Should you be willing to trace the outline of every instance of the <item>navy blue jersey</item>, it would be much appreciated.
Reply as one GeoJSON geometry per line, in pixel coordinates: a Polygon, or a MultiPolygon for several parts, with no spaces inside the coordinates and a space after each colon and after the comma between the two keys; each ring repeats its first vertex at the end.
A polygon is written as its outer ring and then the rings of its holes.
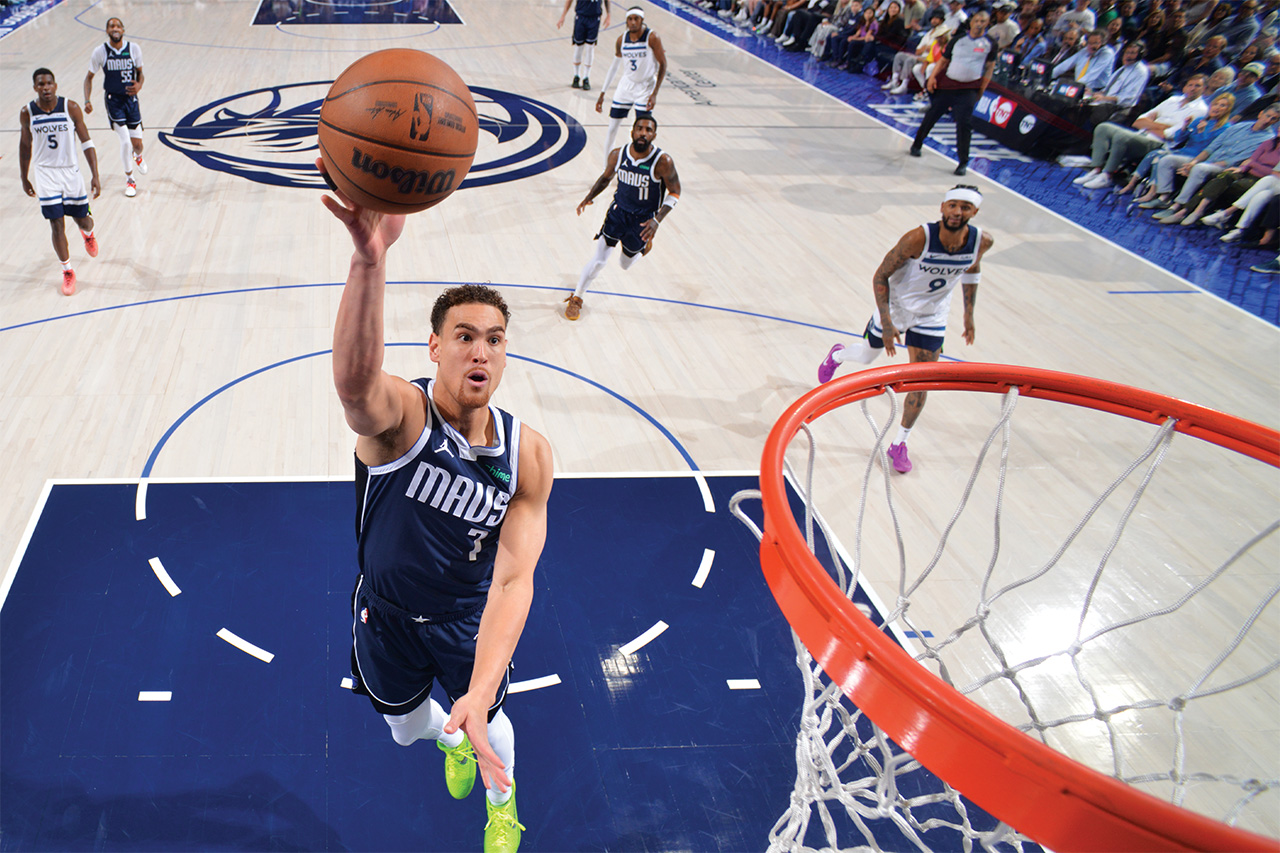
{"type": "Polygon", "coordinates": [[[633,160],[630,153],[631,145],[623,145],[620,151],[616,172],[617,184],[614,205],[629,214],[652,215],[658,211],[665,195],[665,183],[652,171],[662,153],[655,145],[646,157],[638,161],[633,160]]]}
{"type": "Polygon", "coordinates": [[[103,87],[106,94],[119,95],[127,95],[127,87],[137,79],[136,70],[142,67],[142,59],[140,50],[130,42],[125,41],[118,52],[108,43],[101,44],[93,53],[90,60],[90,71],[94,73],[103,72],[103,87]]]}
{"type": "Polygon", "coordinates": [[[491,583],[499,535],[510,499],[517,489],[520,422],[510,414],[490,406],[495,425],[495,445],[475,448],[440,416],[431,397],[432,380],[417,379],[414,383],[427,397],[427,422],[416,443],[404,456],[386,465],[369,467],[356,458],[358,562],[367,584],[374,593],[407,611],[425,615],[450,614],[483,603],[491,583]]]}
{"type": "Polygon", "coordinates": [[[584,18],[600,18],[602,14],[602,0],[576,0],[575,10],[574,8],[575,17],[584,18]]]}

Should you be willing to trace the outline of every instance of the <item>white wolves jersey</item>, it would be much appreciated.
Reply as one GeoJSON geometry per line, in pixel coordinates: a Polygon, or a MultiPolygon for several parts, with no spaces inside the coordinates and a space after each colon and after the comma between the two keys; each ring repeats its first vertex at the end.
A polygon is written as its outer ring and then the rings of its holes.
{"type": "Polygon", "coordinates": [[[33,139],[33,164],[38,167],[73,168],[78,166],[77,155],[79,145],[75,135],[73,122],[67,110],[65,98],[59,96],[53,110],[49,112],[42,111],[36,101],[30,101],[28,108],[33,139]]]}
{"type": "Polygon", "coordinates": [[[106,94],[127,95],[126,87],[136,80],[136,69],[143,67],[140,48],[126,40],[118,52],[107,43],[100,44],[90,56],[90,73],[103,73],[103,87],[106,94]]]}
{"type": "Polygon", "coordinates": [[[623,81],[638,85],[650,84],[656,80],[658,65],[649,44],[651,30],[646,27],[637,41],[630,41],[627,34],[623,35],[621,45],[621,57],[623,65],[623,81]]]}
{"type": "Polygon", "coordinates": [[[491,405],[496,442],[490,447],[474,447],[439,415],[431,396],[434,380],[417,379],[413,383],[427,397],[427,422],[415,445],[400,458],[383,466],[369,467],[356,458],[358,562],[366,583],[375,594],[412,613],[436,616],[483,604],[491,582],[499,535],[509,503],[518,486],[520,420],[491,405]]]}
{"type": "Polygon", "coordinates": [[[909,261],[889,277],[891,300],[917,316],[936,314],[946,315],[949,310],[951,295],[962,274],[972,267],[977,258],[981,242],[981,229],[972,224],[968,225],[968,236],[963,246],[955,254],[946,250],[940,239],[940,222],[925,223],[926,245],[920,257],[909,261]]]}
{"type": "Polygon", "coordinates": [[[621,146],[616,172],[617,184],[615,203],[619,209],[632,214],[650,215],[657,212],[665,195],[665,182],[652,172],[662,151],[653,145],[647,157],[638,161],[631,159],[631,144],[621,146]]]}

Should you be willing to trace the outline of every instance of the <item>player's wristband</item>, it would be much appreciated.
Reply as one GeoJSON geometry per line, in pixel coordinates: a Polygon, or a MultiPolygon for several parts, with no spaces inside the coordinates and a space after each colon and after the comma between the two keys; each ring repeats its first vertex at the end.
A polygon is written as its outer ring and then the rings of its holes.
{"type": "Polygon", "coordinates": [[[981,277],[981,272],[974,273],[965,273],[961,275],[960,282],[962,284],[969,284],[976,285],[980,283],[981,277]]]}
{"type": "Polygon", "coordinates": [[[86,151],[95,147],[94,142],[90,139],[82,142],[82,151],[86,151]]]}
{"type": "Polygon", "coordinates": [[[663,205],[671,209],[674,209],[679,201],[679,195],[672,193],[668,193],[664,198],[663,205]]]}

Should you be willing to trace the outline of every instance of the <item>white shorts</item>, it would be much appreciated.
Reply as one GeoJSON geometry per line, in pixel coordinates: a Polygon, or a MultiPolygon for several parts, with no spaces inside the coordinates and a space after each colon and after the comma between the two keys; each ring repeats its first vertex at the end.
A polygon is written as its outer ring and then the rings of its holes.
{"type": "Polygon", "coordinates": [[[36,165],[34,169],[33,182],[44,216],[52,220],[67,215],[82,217],[87,214],[89,200],[84,181],[78,166],[64,167],[53,167],[36,165]]]}
{"type": "Polygon", "coordinates": [[[648,111],[648,102],[656,84],[656,79],[649,79],[638,83],[624,77],[613,95],[612,106],[620,109],[633,108],[644,111],[648,111]]]}

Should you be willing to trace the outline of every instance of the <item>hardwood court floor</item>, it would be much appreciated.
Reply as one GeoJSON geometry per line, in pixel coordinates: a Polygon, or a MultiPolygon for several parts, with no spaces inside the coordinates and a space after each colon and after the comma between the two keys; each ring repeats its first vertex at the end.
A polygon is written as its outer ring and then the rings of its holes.
{"type": "MultiPolygon", "coordinates": [[[[658,144],[674,156],[685,190],[650,255],[626,274],[613,262],[587,297],[583,320],[570,324],[560,313],[604,212],[603,199],[578,219],[573,210],[602,167],[604,119],[593,111],[594,95],[571,90],[568,33],[554,29],[561,2],[455,0],[463,27],[253,27],[256,0],[199,3],[66,1],[3,39],[5,169],[0,169],[0,225],[8,251],[0,259],[0,455],[0,565],[11,565],[46,479],[72,478],[288,476],[339,478],[351,475],[351,439],[333,394],[327,350],[350,251],[345,232],[320,205],[317,191],[263,182],[264,164],[245,169],[255,180],[201,164],[271,158],[278,176],[311,156],[288,132],[306,121],[276,116],[281,136],[269,147],[256,134],[275,88],[282,111],[320,96],[303,85],[329,80],[359,55],[384,46],[412,46],[438,53],[473,86],[511,95],[562,128],[556,151],[573,151],[575,123],[586,129],[585,148],[549,170],[492,165],[516,150],[529,164],[538,126],[521,129],[509,100],[485,108],[515,139],[483,132],[478,160],[493,178],[412,219],[389,261],[387,369],[412,378],[430,371],[423,353],[430,302],[447,282],[489,281],[503,288],[513,308],[508,374],[496,400],[550,438],[559,472],[755,470],[764,438],[782,408],[814,384],[817,365],[833,341],[860,331],[872,309],[870,275],[901,232],[936,217],[941,194],[956,181],[939,157],[905,158],[905,137],[652,3],[647,20],[666,44],[672,82],[660,94],[658,144]],[[61,297],[47,228],[16,178],[17,112],[33,95],[25,82],[38,65],[55,69],[63,94],[79,100],[87,58],[111,15],[120,15],[145,52],[147,82],[142,94],[150,169],[135,199],[125,199],[117,143],[98,106],[88,120],[102,166],[103,196],[93,205],[102,254],[91,261],[71,238],[81,292],[61,297]],[[222,133],[210,129],[215,103],[226,99],[225,111],[259,115],[222,133]],[[205,131],[211,155],[200,162],[178,148],[205,131]]],[[[977,223],[996,234],[978,299],[976,344],[966,348],[953,328],[947,357],[1030,365],[1113,379],[1277,425],[1280,332],[1183,282],[974,173],[987,198],[977,223]]],[[[921,515],[941,525],[951,508],[931,495],[929,469],[947,453],[949,437],[975,430],[967,403],[931,401],[912,439],[919,468],[908,480],[921,515]]],[[[1274,479],[1241,480],[1254,505],[1275,507],[1274,479]]],[[[1062,466],[1076,454],[1051,436],[1035,465],[1062,466]]],[[[1069,468],[1073,479],[1110,479],[1090,462],[1069,468]]],[[[1189,473],[1185,493],[1198,494],[1210,470],[1189,473]]],[[[1084,443],[1106,440],[1103,434],[1062,428],[1084,443]]],[[[608,66],[602,54],[591,74],[598,86],[608,66]]]]}

